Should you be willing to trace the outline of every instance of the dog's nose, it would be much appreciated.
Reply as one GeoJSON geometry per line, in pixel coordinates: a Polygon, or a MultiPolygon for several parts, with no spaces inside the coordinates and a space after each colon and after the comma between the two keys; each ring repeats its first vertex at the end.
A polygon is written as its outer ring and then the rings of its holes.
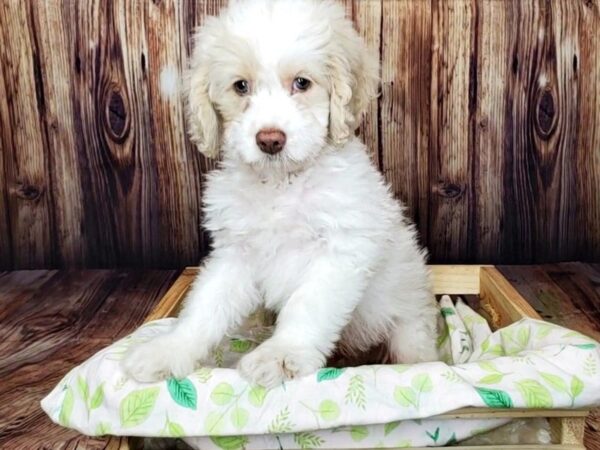
{"type": "Polygon", "coordinates": [[[276,129],[264,129],[259,131],[256,135],[256,142],[259,147],[262,151],[271,155],[278,153],[282,150],[286,142],[286,136],[284,132],[280,130],[276,129]]]}

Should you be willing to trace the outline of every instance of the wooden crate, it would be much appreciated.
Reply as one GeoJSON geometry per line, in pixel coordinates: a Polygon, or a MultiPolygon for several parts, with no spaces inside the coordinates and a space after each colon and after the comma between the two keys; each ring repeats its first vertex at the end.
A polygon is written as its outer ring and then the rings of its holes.
{"type": "MultiPolygon", "coordinates": [[[[445,294],[471,296],[476,298],[474,308],[487,319],[493,330],[506,326],[525,317],[541,319],[539,315],[494,266],[462,265],[440,265],[431,267],[434,294],[438,295],[445,294]]],[[[574,410],[562,409],[494,409],[469,407],[449,412],[435,417],[444,419],[457,418],[467,419],[522,418],[544,417],[548,419],[551,427],[552,445],[516,445],[466,446],[455,446],[451,448],[464,450],[503,449],[585,449],[583,442],[585,419],[589,411],[581,409],[574,410]]],[[[191,267],[185,269],[156,307],[147,317],[146,321],[175,316],[192,282],[198,273],[200,268],[191,267]]],[[[112,437],[105,448],[117,450],[136,450],[141,449],[139,438],[112,437]]]]}

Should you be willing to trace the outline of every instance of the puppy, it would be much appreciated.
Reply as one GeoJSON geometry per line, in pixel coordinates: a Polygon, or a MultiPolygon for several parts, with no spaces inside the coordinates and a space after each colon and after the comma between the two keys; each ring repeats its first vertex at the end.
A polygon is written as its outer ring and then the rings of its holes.
{"type": "Polygon", "coordinates": [[[274,335],[239,362],[239,370],[250,381],[270,388],[287,379],[307,375],[324,366],[336,346],[345,354],[362,352],[379,343],[387,344],[390,361],[409,363],[437,360],[436,337],[437,306],[430,291],[424,251],[418,247],[415,231],[354,133],[368,104],[377,94],[379,65],[375,52],[369,51],[347,19],[341,6],[331,1],[251,0],[235,1],[216,18],[209,18],[197,33],[187,81],[187,117],[191,138],[207,157],[223,156],[220,168],[208,175],[204,196],[205,226],[213,236],[213,249],[190,292],[174,331],[130,348],[123,365],[131,377],[143,382],[188,375],[222,338],[260,305],[279,313],[274,335]]]}

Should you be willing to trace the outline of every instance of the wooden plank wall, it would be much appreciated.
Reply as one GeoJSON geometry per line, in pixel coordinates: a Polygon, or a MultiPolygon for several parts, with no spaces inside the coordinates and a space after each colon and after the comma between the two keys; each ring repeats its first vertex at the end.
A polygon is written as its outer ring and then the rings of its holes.
{"type": "MultiPolygon", "coordinates": [[[[567,260],[600,260],[600,1],[594,0],[344,0],[346,10],[382,61],[381,97],[372,104],[360,129],[377,163],[417,224],[434,262],[528,263],[567,260]]],[[[0,0],[0,269],[82,267],[174,267],[196,264],[208,247],[201,229],[201,177],[215,165],[200,156],[185,137],[182,105],[170,82],[185,66],[190,47],[189,33],[209,14],[215,14],[226,0],[0,0]]]]}

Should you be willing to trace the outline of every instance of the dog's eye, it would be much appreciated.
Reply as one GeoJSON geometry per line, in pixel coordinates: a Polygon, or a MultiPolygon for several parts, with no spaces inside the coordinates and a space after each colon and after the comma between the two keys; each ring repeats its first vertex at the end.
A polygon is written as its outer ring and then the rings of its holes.
{"type": "Polygon", "coordinates": [[[233,85],[234,88],[236,92],[240,95],[244,95],[248,93],[249,91],[249,84],[247,80],[237,80],[233,85]]]}
{"type": "Polygon", "coordinates": [[[305,78],[301,77],[296,77],[293,82],[293,90],[296,91],[300,91],[302,92],[308,90],[312,84],[311,81],[305,78]]]}

